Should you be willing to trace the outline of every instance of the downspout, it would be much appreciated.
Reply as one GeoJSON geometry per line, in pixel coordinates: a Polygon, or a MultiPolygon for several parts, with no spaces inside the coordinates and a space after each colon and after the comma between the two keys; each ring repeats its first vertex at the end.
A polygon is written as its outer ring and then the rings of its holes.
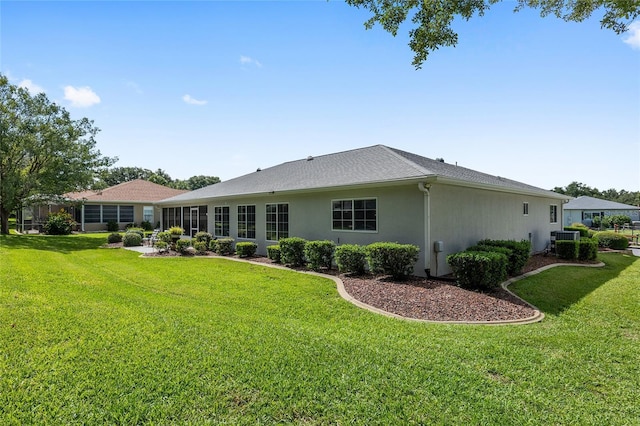
{"type": "Polygon", "coordinates": [[[84,232],[85,232],[85,205],[83,202],[81,205],[81,231],[84,232]]]}
{"type": "Polygon", "coordinates": [[[430,185],[428,184],[426,185],[422,182],[418,182],[418,189],[424,193],[424,236],[425,258],[424,269],[427,276],[430,277],[431,252],[430,233],[431,222],[430,207],[430,191],[429,193],[430,185]]]}

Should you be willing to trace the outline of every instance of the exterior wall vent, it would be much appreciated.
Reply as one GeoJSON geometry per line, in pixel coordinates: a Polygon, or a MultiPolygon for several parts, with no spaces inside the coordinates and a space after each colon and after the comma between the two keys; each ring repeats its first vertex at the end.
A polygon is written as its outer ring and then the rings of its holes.
{"type": "Polygon", "coordinates": [[[306,160],[309,161],[311,161],[315,158],[312,156],[308,156],[306,160]]]}

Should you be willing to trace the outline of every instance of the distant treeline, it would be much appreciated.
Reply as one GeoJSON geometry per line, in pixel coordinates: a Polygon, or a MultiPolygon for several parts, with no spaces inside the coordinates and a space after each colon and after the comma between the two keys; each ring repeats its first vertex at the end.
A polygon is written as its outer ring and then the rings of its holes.
{"type": "Polygon", "coordinates": [[[573,197],[586,196],[612,201],[635,206],[640,206],[640,191],[633,192],[631,191],[611,189],[601,191],[596,188],[592,188],[582,183],[576,182],[575,181],[565,187],[556,187],[551,190],[555,192],[568,195],[573,197]]]}
{"type": "Polygon", "coordinates": [[[93,186],[93,189],[104,189],[122,183],[137,179],[143,179],[161,185],[177,189],[194,190],[220,182],[219,178],[215,176],[205,176],[203,175],[193,176],[186,180],[172,179],[170,175],[160,168],[155,171],[137,167],[116,167],[105,170],[101,173],[99,178],[93,186]]]}

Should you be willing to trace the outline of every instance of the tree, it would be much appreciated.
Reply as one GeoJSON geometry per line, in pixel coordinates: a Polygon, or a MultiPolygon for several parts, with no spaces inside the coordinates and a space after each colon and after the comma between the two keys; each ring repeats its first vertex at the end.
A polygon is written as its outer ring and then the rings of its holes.
{"type": "Polygon", "coordinates": [[[210,176],[198,175],[190,177],[187,181],[189,189],[194,190],[221,182],[219,178],[215,176],[210,176]]]}
{"type": "Polygon", "coordinates": [[[93,184],[98,172],[116,162],[115,158],[103,157],[96,147],[95,136],[99,130],[89,119],[72,120],[65,109],[49,101],[44,93],[32,96],[24,89],[11,84],[6,77],[0,74],[0,233],[9,234],[8,219],[10,214],[23,206],[29,198],[41,195],[53,196],[75,191],[85,190],[93,184]]]}
{"type": "MultiPolygon", "coordinates": [[[[406,21],[409,14],[413,13],[411,20],[414,26],[409,32],[410,38],[409,45],[415,54],[412,64],[419,70],[429,54],[443,46],[456,46],[459,37],[451,28],[452,21],[458,16],[468,20],[476,14],[481,17],[494,4],[503,0],[346,0],[347,3],[358,8],[367,9],[374,15],[365,22],[365,27],[370,30],[377,22],[385,30],[395,36],[401,24],[406,21]]],[[[601,21],[602,28],[610,29],[619,34],[624,33],[632,21],[640,15],[640,0],[622,0],[618,1],[605,0],[518,0],[514,12],[528,7],[538,9],[543,17],[553,15],[566,21],[582,22],[598,10],[605,11],[601,21]]]]}
{"type": "Polygon", "coordinates": [[[629,205],[640,206],[640,191],[632,192],[624,190],[609,189],[604,191],[600,191],[596,188],[592,188],[582,183],[574,181],[565,187],[556,187],[551,190],[553,191],[562,194],[568,195],[572,197],[588,196],[605,200],[617,202],[629,205]]]}

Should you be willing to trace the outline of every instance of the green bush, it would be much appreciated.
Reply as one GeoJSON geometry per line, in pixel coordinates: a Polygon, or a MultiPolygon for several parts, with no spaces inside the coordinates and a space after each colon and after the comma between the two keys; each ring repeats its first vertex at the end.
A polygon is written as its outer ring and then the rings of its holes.
{"type": "Polygon", "coordinates": [[[163,252],[168,250],[169,249],[169,245],[168,243],[164,241],[159,240],[154,242],[154,246],[159,252],[163,252]]]}
{"type": "Polygon", "coordinates": [[[116,232],[109,234],[107,238],[108,243],[117,243],[122,242],[122,235],[116,232]]]}
{"type": "Polygon", "coordinates": [[[507,278],[507,265],[508,261],[507,256],[501,253],[484,251],[482,252],[473,252],[468,251],[451,254],[447,258],[447,262],[450,266],[456,278],[457,283],[463,288],[472,289],[490,289],[497,288],[507,278]]]}
{"type": "Polygon", "coordinates": [[[280,263],[281,261],[281,250],[279,245],[272,245],[267,247],[267,258],[271,260],[276,263],[280,263]]]}
{"type": "Polygon", "coordinates": [[[329,240],[323,240],[321,241],[309,241],[305,244],[304,251],[304,255],[307,260],[308,267],[316,272],[322,268],[331,269],[335,248],[336,247],[334,242],[329,240]]]}
{"type": "Polygon", "coordinates": [[[124,246],[127,247],[139,246],[142,245],[142,238],[140,234],[135,232],[127,232],[124,236],[122,241],[124,246]]]}
{"type": "Polygon", "coordinates": [[[116,232],[119,230],[119,226],[117,222],[113,220],[111,220],[107,222],[106,229],[109,232],[116,232]]]}
{"type": "Polygon", "coordinates": [[[153,225],[148,221],[144,221],[140,223],[141,228],[145,231],[153,231],[153,225]]]}
{"type": "Polygon", "coordinates": [[[76,224],[71,215],[63,209],[59,209],[61,210],[56,213],[50,213],[43,227],[45,233],[52,235],[68,235],[72,233],[73,228],[76,224]]]}
{"type": "Polygon", "coordinates": [[[157,240],[160,241],[164,242],[169,245],[173,242],[172,241],[171,234],[167,232],[159,232],[157,235],[157,240]]]}
{"type": "Polygon", "coordinates": [[[291,237],[287,238],[282,238],[279,242],[281,253],[281,262],[287,265],[298,266],[304,265],[305,262],[304,251],[306,240],[298,237],[291,237]]]}
{"type": "Polygon", "coordinates": [[[614,215],[609,217],[612,226],[616,225],[621,228],[625,224],[631,224],[631,218],[627,215],[614,215]]]}
{"type": "Polygon", "coordinates": [[[597,256],[598,248],[598,239],[585,237],[580,239],[579,245],[579,249],[578,260],[596,260],[597,256]]]}
{"type": "Polygon", "coordinates": [[[516,270],[517,264],[513,264],[509,261],[513,256],[513,250],[503,246],[493,245],[483,245],[479,244],[468,248],[464,251],[475,252],[492,252],[504,254],[508,258],[507,267],[507,275],[511,276],[515,276],[519,274],[521,270],[516,270]]]}
{"type": "Polygon", "coordinates": [[[508,257],[508,267],[507,269],[512,276],[521,274],[524,267],[527,263],[530,257],[531,249],[531,243],[526,240],[517,241],[513,240],[492,240],[486,239],[478,242],[478,245],[484,245],[504,247],[512,250],[512,254],[508,257]]]}
{"type": "Polygon", "coordinates": [[[257,248],[257,244],[253,242],[238,242],[235,248],[236,254],[240,257],[252,257],[256,252],[257,248]]]}
{"type": "Polygon", "coordinates": [[[576,225],[578,224],[572,224],[572,226],[563,227],[564,231],[576,231],[580,232],[580,237],[589,237],[589,228],[583,225],[581,226],[576,225]]]}
{"type": "Polygon", "coordinates": [[[629,242],[628,238],[622,234],[610,231],[603,231],[595,234],[595,238],[597,238],[599,247],[608,248],[615,250],[624,250],[628,248],[629,242]]]}
{"type": "Polygon", "coordinates": [[[364,274],[365,270],[366,258],[365,248],[361,246],[353,244],[345,244],[335,248],[335,255],[336,263],[340,272],[347,273],[352,273],[360,275],[364,274]]]}
{"type": "Polygon", "coordinates": [[[202,255],[206,254],[207,250],[208,250],[208,246],[207,242],[203,241],[198,241],[194,239],[193,244],[194,249],[195,249],[197,254],[202,255]]]}
{"type": "Polygon", "coordinates": [[[556,256],[562,259],[573,260],[577,259],[579,254],[579,248],[580,242],[575,240],[559,240],[555,242],[556,246],[556,256]]]}
{"type": "Polygon", "coordinates": [[[389,242],[377,242],[364,247],[370,271],[375,274],[386,274],[390,275],[395,279],[402,279],[413,273],[414,263],[418,260],[419,252],[419,247],[414,245],[393,243],[389,242]]]}
{"type": "Polygon", "coordinates": [[[220,255],[230,255],[234,253],[233,242],[235,241],[231,238],[223,238],[216,240],[211,240],[210,244],[210,248],[215,252],[220,255]]]}
{"type": "Polygon", "coordinates": [[[192,247],[192,243],[191,238],[182,238],[177,240],[175,244],[176,248],[176,252],[177,251],[182,254],[188,254],[188,247],[192,247]]]}
{"type": "Polygon", "coordinates": [[[180,236],[184,234],[184,229],[178,226],[174,226],[174,227],[169,228],[167,232],[169,232],[169,234],[176,236],[180,236]]]}
{"type": "Polygon", "coordinates": [[[140,228],[131,227],[126,230],[126,233],[134,233],[138,234],[141,238],[144,238],[144,230],[141,228],[140,228]]]}
{"type": "Polygon", "coordinates": [[[201,231],[196,233],[194,237],[195,241],[200,242],[205,242],[207,246],[208,247],[213,237],[211,236],[213,235],[208,232],[204,231],[201,231]]]}

